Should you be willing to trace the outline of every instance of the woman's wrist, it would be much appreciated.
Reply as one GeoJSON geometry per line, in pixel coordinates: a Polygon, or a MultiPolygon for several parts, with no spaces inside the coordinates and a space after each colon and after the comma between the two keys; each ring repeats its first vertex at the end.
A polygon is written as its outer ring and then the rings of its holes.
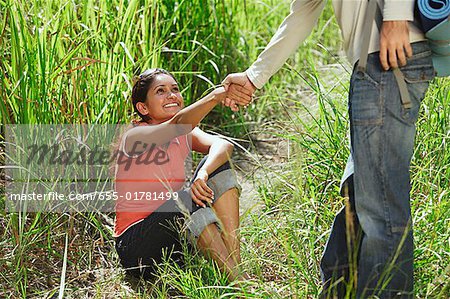
{"type": "Polygon", "coordinates": [[[224,99],[225,101],[226,96],[226,92],[224,87],[222,86],[221,86],[214,89],[211,94],[212,94],[213,100],[217,103],[221,103],[224,99]]]}
{"type": "Polygon", "coordinates": [[[206,169],[202,167],[203,168],[200,168],[197,174],[197,177],[195,178],[199,178],[205,181],[207,181],[209,176],[209,175],[206,169]]]}

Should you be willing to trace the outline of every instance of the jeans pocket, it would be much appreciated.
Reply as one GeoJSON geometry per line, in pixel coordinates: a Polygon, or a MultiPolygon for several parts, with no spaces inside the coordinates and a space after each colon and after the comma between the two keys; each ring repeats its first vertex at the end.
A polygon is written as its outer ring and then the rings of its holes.
{"type": "Polygon", "coordinates": [[[351,118],[354,125],[378,125],[382,124],[382,97],[380,96],[379,83],[368,74],[360,71],[356,71],[351,79],[350,98],[351,118]]]}
{"type": "Polygon", "coordinates": [[[428,82],[435,78],[435,72],[433,67],[430,63],[430,65],[420,65],[406,66],[402,68],[401,69],[404,75],[405,79],[406,82],[411,84],[415,83],[428,82]]]}
{"type": "Polygon", "coordinates": [[[433,67],[430,63],[429,65],[425,65],[407,66],[401,69],[406,81],[412,104],[412,108],[404,108],[402,105],[402,118],[409,123],[413,124],[417,121],[421,102],[424,98],[427,90],[429,86],[429,82],[435,77],[435,72],[433,67]]]}

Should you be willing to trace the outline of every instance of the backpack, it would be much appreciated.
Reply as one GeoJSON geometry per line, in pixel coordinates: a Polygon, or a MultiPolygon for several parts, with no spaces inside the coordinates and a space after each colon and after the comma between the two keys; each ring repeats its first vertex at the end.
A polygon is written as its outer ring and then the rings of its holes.
{"type": "Polygon", "coordinates": [[[421,28],[429,42],[432,53],[433,64],[436,71],[436,75],[441,77],[450,76],[450,0],[417,0],[415,7],[416,18],[419,22],[421,28]]]}
{"type": "MultiPolygon", "coordinates": [[[[425,34],[431,48],[433,64],[437,76],[443,77],[450,76],[450,0],[416,0],[415,12],[417,21],[419,26],[425,34]]],[[[371,30],[373,21],[367,21],[363,29],[363,38],[360,58],[358,63],[357,70],[364,72],[366,68],[367,62],[371,30]]],[[[392,69],[399,88],[402,104],[406,108],[411,108],[412,105],[404,76],[399,68],[392,69]]],[[[366,11],[365,20],[375,20],[379,31],[381,30],[382,20],[382,13],[379,5],[378,0],[368,0],[368,6],[366,11]]]]}

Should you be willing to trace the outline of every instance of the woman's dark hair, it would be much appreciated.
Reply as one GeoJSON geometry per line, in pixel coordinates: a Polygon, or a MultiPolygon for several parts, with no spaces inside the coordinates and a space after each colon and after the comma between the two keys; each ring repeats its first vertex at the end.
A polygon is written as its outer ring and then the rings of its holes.
{"type": "Polygon", "coordinates": [[[142,121],[147,121],[150,119],[148,115],[142,115],[138,110],[136,106],[137,102],[145,102],[147,95],[148,91],[154,80],[157,75],[161,74],[165,74],[170,76],[178,83],[174,76],[166,70],[158,68],[154,68],[152,69],[148,69],[142,73],[138,76],[136,81],[133,86],[131,98],[132,98],[132,102],[135,112],[141,117],[142,121]]]}

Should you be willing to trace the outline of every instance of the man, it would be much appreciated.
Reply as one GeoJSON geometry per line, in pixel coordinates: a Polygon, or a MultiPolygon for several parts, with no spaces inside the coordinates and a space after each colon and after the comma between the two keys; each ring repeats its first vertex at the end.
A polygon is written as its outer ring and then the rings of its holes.
{"type": "MultiPolygon", "coordinates": [[[[421,101],[434,74],[429,49],[422,32],[412,23],[414,16],[414,0],[379,0],[382,16],[381,31],[375,22],[370,22],[368,27],[370,34],[368,57],[366,69],[356,68],[361,53],[365,26],[368,1],[360,0],[333,0],[334,11],[341,30],[345,48],[349,61],[355,66],[351,78],[349,96],[349,109],[351,145],[351,154],[343,179],[342,189],[350,199],[350,208],[356,216],[353,221],[361,237],[348,248],[346,241],[347,227],[344,208],[336,217],[321,262],[321,272],[324,285],[322,297],[344,297],[346,286],[356,283],[356,297],[365,298],[375,295],[379,298],[413,298],[413,241],[409,199],[410,185],[409,168],[413,150],[415,128],[421,101]],[[398,85],[393,72],[399,67],[404,75],[412,106],[403,105],[398,85]],[[351,257],[357,257],[357,271],[350,272],[351,257]],[[357,277],[349,281],[353,273],[357,273],[357,277]]],[[[281,67],[289,56],[312,31],[324,7],[326,0],[298,0],[292,2],[290,12],[257,60],[245,72],[228,75],[223,83],[230,92],[225,104],[235,110],[249,103],[256,88],[261,88],[281,67]]]]}

